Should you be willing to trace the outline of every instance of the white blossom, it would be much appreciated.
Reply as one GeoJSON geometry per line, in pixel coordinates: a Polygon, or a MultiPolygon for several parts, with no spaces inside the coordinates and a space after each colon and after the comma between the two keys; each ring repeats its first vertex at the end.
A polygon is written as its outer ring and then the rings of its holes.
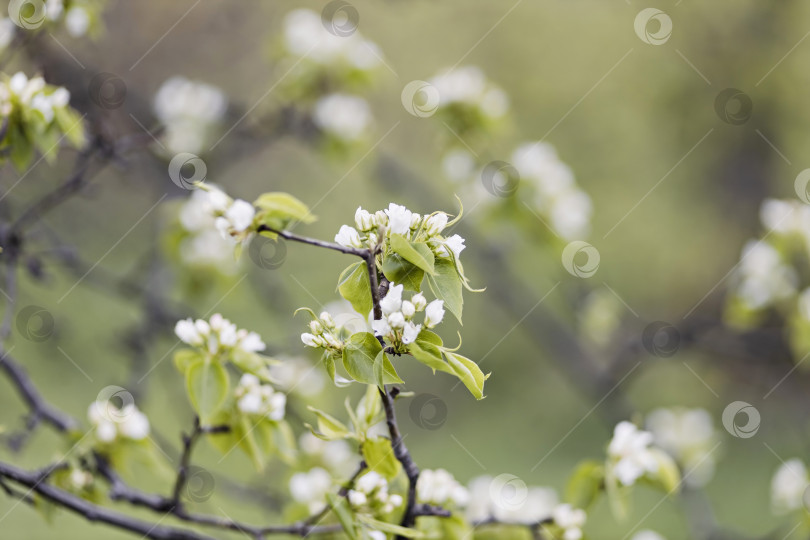
{"type": "Polygon", "coordinates": [[[388,209],[384,211],[388,218],[388,224],[390,231],[394,234],[407,235],[411,229],[412,212],[405,207],[394,203],[390,203],[388,209]]]}
{"type": "Polygon", "coordinates": [[[452,474],[444,469],[437,469],[435,470],[423,470],[421,473],[417,482],[417,501],[424,503],[438,505],[445,505],[451,503],[458,507],[464,507],[469,501],[469,493],[467,489],[456,481],[452,474]]]}
{"type": "Polygon", "coordinates": [[[133,404],[126,404],[123,408],[119,409],[112,403],[108,401],[95,401],[88,407],[88,419],[93,427],[95,436],[100,442],[111,443],[119,437],[134,440],[142,440],[149,436],[150,430],[150,425],[147,417],[133,404]]]}
{"type": "Polygon", "coordinates": [[[200,319],[195,321],[190,318],[176,322],[175,333],[181,341],[191,346],[204,348],[211,354],[217,354],[221,352],[232,352],[236,350],[246,353],[254,353],[264,350],[266,346],[257,333],[238,328],[220,314],[215,314],[210,317],[210,322],[200,319]]]}
{"type": "Polygon", "coordinates": [[[84,36],[89,28],[90,24],[90,17],[88,11],[84,8],[80,6],[72,6],[67,12],[65,16],[65,25],[68,32],[71,36],[75,38],[84,36]]]}
{"type": "Polygon", "coordinates": [[[424,296],[421,292],[414,295],[411,300],[417,312],[422,311],[426,308],[427,303],[424,296]]]}
{"type": "Polygon", "coordinates": [[[583,510],[574,508],[569,504],[560,504],[553,510],[552,517],[555,524],[563,530],[563,540],[577,540],[581,539],[583,535],[581,530],[585,523],[586,519],[586,514],[583,510]]]}
{"type": "Polygon", "coordinates": [[[358,230],[363,231],[368,231],[372,229],[375,225],[374,218],[372,214],[367,211],[362,209],[362,207],[358,207],[355,214],[355,223],[358,230]]]}
{"type": "Polygon", "coordinates": [[[274,421],[279,421],[283,419],[285,414],[286,396],[282,393],[278,392],[268,384],[264,384],[254,375],[246,373],[242,375],[234,394],[237,399],[237,407],[242,413],[265,417],[274,421]]]}
{"type": "Polygon", "coordinates": [[[771,482],[771,499],[773,511],[778,514],[782,514],[801,509],[804,503],[804,495],[810,483],[807,467],[799,458],[793,458],[783,463],[775,473],[771,482]]]}
{"type": "Polygon", "coordinates": [[[318,100],[314,109],[312,119],[317,126],[330,134],[343,140],[352,141],[358,140],[366,134],[372,123],[372,114],[367,101],[361,97],[344,94],[331,94],[318,100]]]}
{"type": "Polygon", "coordinates": [[[387,480],[377,472],[373,471],[369,471],[357,479],[352,489],[349,490],[347,494],[348,499],[354,510],[361,513],[378,514],[389,514],[403,504],[403,498],[397,494],[390,494],[387,480]]]}
{"type": "Polygon", "coordinates": [[[441,300],[435,300],[430,302],[425,309],[425,326],[428,328],[432,328],[441,323],[445,313],[443,306],[444,302],[441,300]]]}
{"type": "Polygon", "coordinates": [[[335,242],[345,247],[361,248],[362,245],[358,231],[352,227],[346,225],[342,225],[339,231],[335,236],[335,242]]]}
{"type": "Polygon", "coordinates": [[[654,473],[658,471],[658,462],[651,452],[649,447],[653,440],[653,435],[648,432],[639,430],[636,425],[626,421],[622,421],[615,428],[613,437],[608,447],[608,455],[612,462],[613,472],[621,484],[628,486],[634,484],[637,479],[648,473],[654,473]]]}
{"type": "Polygon", "coordinates": [[[291,477],[289,485],[291,494],[294,500],[307,506],[310,513],[316,513],[325,507],[326,503],[326,495],[331,490],[332,484],[331,474],[321,467],[316,467],[307,472],[300,472],[295,474],[291,477]]]}
{"type": "Polygon", "coordinates": [[[153,102],[153,109],[157,117],[165,127],[163,138],[165,146],[170,153],[188,152],[196,154],[203,151],[210,134],[223,118],[227,108],[227,98],[220,89],[208,84],[189,80],[183,77],[175,76],[164,82],[155,95],[153,102]]]}
{"type": "Polygon", "coordinates": [[[453,256],[456,260],[460,257],[460,253],[467,247],[464,245],[465,239],[459,235],[456,234],[451,237],[432,241],[435,247],[436,254],[440,257],[446,258],[450,257],[451,252],[453,256]]]}
{"type": "Polygon", "coordinates": [[[384,315],[389,315],[400,310],[402,305],[402,294],[404,286],[402,284],[396,285],[392,283],[389,287],[385,297],[380,302],[380,306],[384,315]]]}
{"type": "Polygon", "coordinates": [[[427,217],[424,222],[425,232],[432,237],[440,234],[448,224],[448,215],[443,212],[437,212],[427,217]]]}

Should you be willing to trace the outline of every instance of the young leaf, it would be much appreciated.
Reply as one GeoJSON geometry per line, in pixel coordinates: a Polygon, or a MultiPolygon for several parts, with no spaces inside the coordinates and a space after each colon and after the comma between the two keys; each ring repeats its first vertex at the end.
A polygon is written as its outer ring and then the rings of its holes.
{"type": "Polygon", "coordinates": [[[671,456],[662,450],[656,449],[650,449],[649,451],[654,457],[658,463],[658,470],[650,479],[656,487],[658,487],[668,494],[674,493],[678,491],[681,483],[681,474],[677,465],[671,456]]]}
{"type": "Polygon", "coordinates": [[[195,349],[185,348],[186,349],[181,349],[175,352],[173,359],[175,366],[180,373],[185,374],[189,366],[196,361],[203,359],[203,354],[195,349]]]}
{"type": "Polygon", "coordinates": [[[462,381],[475,398],[479,400],[483,398],[483,392],[484,382],[489,376],[485,376],[476,363],[465,357],[455,353],[445,350],[445,355],[449,364],[458,378],[462,381]]]}
{"type": "Polygon", "coordinates": [[[233,434],[237,444],[249,457],[258,471],[264,470],[264,459],[260,447],[256,440],[256,435],[254,427],[247,416],[242,415],[239,420],[232,427],[233,434]]]}
{"type": "Polygon", "coordinates": [[[260,195],[252,204],[259,209],[259,218],[260,222],[274,229],[279,230],[284,229],[290,222],[295,221],[306,223],[312,223],[316,218],[310,212],[308,207],[298,199],[286,193],[280,192],[271,192],[260,195]]]}
{"type": "Polygon", "coordinates": [[[354,515],[352,512],[346,499],[333,493],[328,493],[327,498],[329,503],[344,531],[350,540],[359,540],[354,522],[354,515]]]}
{"type": "Polygon", "coordinates": [[[425,273],[422,269],[407,261],[400,256],[394,253],[385,258],[382,269],[383,273],[388,280],[393,283],[402,284],[406,290],[417,292],[421,291],[421,285],[425,273]]]}
{"type": "Polygon", "coordinates": [[[565,496],[566,501],[577,508],[587,509],[594,501],[598,495],[603,485],[605,479],[604,468],[601,463],[593,461],[586,461],[578,465],[568,482],[566,489],[565,496]]]}
{"type": "Polygon", "coordinates": [[[418,338],[415,342],[410,344],[408,349],[410,353],[414,358],[432,369],[434,373],[438,370],[451,374],[455,374],[455,372],[442,358],[442,354],[437,345],[428,341],[423,341],[418,338]]]}
{"type": "Polygon", "coordinates": [[[445,306],[456,318],[461,324],[463,302],[462,289],[462,280],[457,271],[455,266],[450,260],[444,259],[439,259],[435,264],[435,275],[427,275],[427,281],[430,289],[437,298],[443,300],[445,306]]]}
{"type": "Polygon", "coordinates": [[[390,243],[392,250],[406,260],[429,274],[434,274],[434,256],[432,250],[424,243],[410,242],[404,236],[397,234],[390,235],[390,243]]]}
{"type": "Polygon", "coordinates": [[[394,453],[390,440],[383,437],[376,437],[364,440],[361,449],[364,459],[369,469],[378,473],[390,481],[394,479],[400,470],[401,466],[394,453]]]}
{"type": "Polygon", "coordinates": [[[355,311],[363,315],[370,313],[373,307],[368,270],[365,262],[359,261],[351,265],[344,270],[340,276],[338,284],[338,290],[341,296],[350,302],[355,311]]]}
{"type": "Polygon", "coordinates": [[[218,362],[207,359],[200,359],[190,364],[186,371],[186,384],[190,400],[198,415],[202,425],[210,425],[210,420],[221,408],[227,398],[229,390],[229,377],[224,367],[218,362]]]}
{"type": "Polygon", "coordinates": [[[317,415],[317,422],[320,433],[328,439],[342,439],[350,434],[349,429],[341,422],[329,414],[310,406],[308,409],[317,415]]]}

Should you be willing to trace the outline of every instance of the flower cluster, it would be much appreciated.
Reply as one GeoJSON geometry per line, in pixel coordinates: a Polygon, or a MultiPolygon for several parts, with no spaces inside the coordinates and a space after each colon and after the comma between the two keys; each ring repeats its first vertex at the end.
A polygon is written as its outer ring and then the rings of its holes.
{"type": "Polygon", "coordinates": [[[400,344],[407,345],[415,341],[423,326],[428,329],[433,328],[441,322],[445,313],[442,300],[434,300],[428,304],[422,292],[413,295],[410,300],[403,300],[402,296],[404,287],[402,284],[397,285],[392,283],[389,287],[386,295],[380,302],[383,318],[372,321],[372,327],[376,335],[383,337],[396,348],[400,344]],[[414,324],[414,318],[417,312],[425,312],[423,324],[414,324]]]}
{"type": "Polygon", "coordinates": [[[306,505],[310,513],[314,514],[322,510],[326,505],[326,495],[330,492],[333,482],[332,478],[329,472],[320,467],[314,467],[308,471],[295,473],[290,479],[289,486],[291,495],[296,502],[306,505]]]}
{"type": "Polygon", "coordinates": [[[810,477],[806,466],[799,458],[793,458],[783,463],[774,475],[771,484],[771,502],[774,513],[783,514],[802,509],[805,505],[805,495],[810,485],[810,477]]]}
{"type": "MultiPolygon", "coordinates": [[[[66,8],[66,0],[46,0],[39,3],[32,15],[36,17],[42,17],[42,22],[55,23],[63,21],[68,34],[73,38],[77,38],[85,36],[97,18],[101,0],[71,0],[66,8]]],[[[0,23],[0,50],[7,46],[13,36],[16,26],[12,18],[1,18],[0,23]]],[[[21,4],[20,11],[24,10],[25,4],[21,4]]],[[[20,13],[22,19],[25,19],[24,13],[20,13]]]]}
{"type": "Polygon", "coordinates": [[[373,118],[367,101],[361,97],[339,93],[334,93],[320,98],[315,105],[312,117],[314,123],[322,130],[328,134],[342,140],[349,142],[361,139],[368,134],[373,118]]]}
{"type": "Polygon", "coordinates": [[[538,523],[550,518],[554,509],[559,503],[559,498],[555,490],[549,487],[527,487],[524,498],[521,492],[516,490],[505,493],[503,489],[493,489],[494,479],[490,476],[480,476],[471,480],[468,485],[470,498],[466,511],[467,518],[472,522],[482,522],[493,518],[504,523],[538,523]]]}
{"type": "Polygon", "coordinates": [[[355,227],[343,225],[335,238],[336,242],[347,247],[373,247],[379,242],[381,229],[385,231],[388,238],[392,234],[398,234],[412,241],[426,241],[437,257],[458,259],[465,247],[463,238],[457,234],[446,238],[441,234],[449,224],[449,218],[446,213],[438,211],[426,216],[411,211],[401,205],[390,203],[387,210],[371,213],[358,206],[355,215],[355,227]]]}
{"type": "Polygon", "coordinates": [[[399,494],[389,494],[387,480],[376,471],[369,471],[355,481],[353,489],[348,490],[347,499],[355,512],[373,515],[382,515],[389,514],[402,505],[403,499],[399,494]]]}
{"type": "Polygon", "coordinates": [[[150,425],[146,416],[133,404],[127,404],[120,409],[110,402],[97,400],[91,404],[88,410],[88,418],[94,430],[94,435],[99,442],[106,443],[111,443],[119,438],[139,441],[148,437],[150,430],[150,425]]]}
{"type": "Polygon", "coordinates": [[[419,476],[416,488],[417,494],[417,500],[422,503],[444,506],[452,504],[458,507],[465,507],[468,503],[470,499],[469,491],[456,480],[453,475],[444,469],[438,469],[434,470],[423,470],[419,476]]]}
{"type": "Polygon", "coordinates": [[[366,39],[356,30],[349,36],[338,36],[326,30],[320,14],[308,9],[297,9],[287,14],[284,20],[283,43],[287,52],[297,57],[303,57],[306,62],[327,68],[342,67],[362,71],[372,70],[382,65],[382,53],[376,44],[366,39]]]}
{"type": "Polygon", "coordinates": [[[685,478],[685,482],[693,486],[701,486],[706,484],[714,474],[715,462],[712,452],[716,438],[715,428],[710,413],[703,409],[689,409],[676,408],[672,409],[656,409],[648,414],[646,420],[646,429],[653,434],[655,444],[674,457],[684,470],[689,470],[690,474],[685,478]]]}
{"type": "Polygon", "coordinates": [[[795,294],[798,280],[795,270],[789,265],[783,261],[782,256],[774,246],[761,240],[757,241],[751,240],[744,246],[735,277],[737,281],[736,295],[743,303],[747,307],[752,310],[762,309],[782,300],[788,299],[795,294]]]}
{"type": "Polygon", "coordinates": [[[509,101],[504,91],[492,83],[488,81],[482,70],[476,66],[465,66],[449,70],[446,70],[433,77],[429,81],[438,92],[440,108],[447,108],[457,105],[475,110],[484,118],[496,119],[505,115],[509,108],[509,101]]]}
{"type": "Polygon", "coordinates": [[[155,114],[164,126],[163,143],[169,153],[188,152],[196,154],[201,153],[227,110],[228,104],[225,94],[219,89],[211,85],[175,76],[164,82],[154,97],[153,108],[155,114]]]}
{"type": "Polygon", "coordinates": [[[589,196],[577,186],[573,172],[569,166],[560,160],[554,147],[549,143],[526,143],[518,147],[512,155],[512,162],[523,179],[529,182],[534,189],[534,205],[539,213],[546,217],[554,231],[566,240],[581,239],[589,234],[592,204],[589,196]]]}
{"type": "Polygon", "coordinates": [[[235,390],[236,403],[237,407],[242,413],[267,418],[274,421],[279,421],[283,419],[285,414],[286,398],[285,394],[278,392],[268,384],[264,384],[254,375],[245,372],[235,390]]]}
{"type": "MultiPolygon", "coordinates": [[[[208,184],[199,184],[199,189],[195,190],[189,203],[190,207],[184,208],[184,212],[181,216],[181,221],[186,229],[197,231],[199,235],[206,231],[210,231],[209,227],[212,219],[215,228],[224,240],[229,241],[232,254],[234,243],[242,245],[248,244],[255,234],[254,221],[256,210],[252,204],[242,199],[233,199],[218,187],[208,184]]],[[[219,248],[214,248],[217,256],[219,255],[219,248]]]]}
{"type": "Polygon", "coordinates": [[[40,113],[46,125],[51,124],[54,120],[56,110],[67,107],[70,99],[70,93],[65,88],[48,86],[42,77],[34,77],[30,79],[22,72],[18,72],[4,84],[0,85],[0,115],[6,116],[10,115],[14,107],[25,107],[40,113]]]}
{"type": "Polygon", "coordinates": [[[186,233],[181,241],[179,248],[180,257],[184,263],[195,266],[208,266],[216,268],[227,274],[233,273],[236,269],[236,262],[233,255],[233,241],[230,235],[224,235],[216,229],[216,217],[213,202],[221,197],[211,196],[212,191],[198,189],[193,191],[190,197],[181,207],[178,215],[180,224],[186,233]]]}
{"type": "Polygon", "coordinates": [[[627,486],[633,485],[637,480],[648,473],[653,474],[657,472],[659,467],[658,461],[650,448],[654,438],[652,433],[640,430],[632,422],[622,421],[615,428],[613,437],[608,446],[608,456],[613,473],[621,484],[627,486]]]}
{"type": "Polygon", "coordinates": [[[305,397],[311,397],[320,394],[324,386],[325,382],[323,375],[319,370],[313,369],[312,363],[307,359],[299,357],[278,356],[279,363],[269,366],[269,375],[277,387],[289,393],[295,392],[305,397]]]}
{"type": "Polygon", "coordinates": [[[342,352],[344,346],[344,342],[339,336],[339,327],[337,327],[332,317],[327,311],[323,311],[317,318],[312,320],[309,325],[310,332],[304,333],[301,336],[302,342],[307,346],[315,348],[323,348],[328,352],[338,354],[342,352]]]}
{"type": "Polygon", "coordinates": [[[189,345],[205,350],[212,355],[223,353],[231,353],[236,350],[247,353],[254,353],[265,350],[266,346],[257,333],[241,329],[219,314],[213,314],[208,321],[201,319],[195,321],[190,318],[178,321],[175,327],[175,332],[179,339],[189,345]]]}

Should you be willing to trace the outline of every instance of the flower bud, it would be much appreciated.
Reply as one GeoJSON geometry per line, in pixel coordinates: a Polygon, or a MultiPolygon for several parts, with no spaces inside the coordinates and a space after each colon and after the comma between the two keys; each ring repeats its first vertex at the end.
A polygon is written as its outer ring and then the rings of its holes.
{"type": "Polygon", "coordinates": [[[425,230],[428,236],[434,236],[441,233],[447,225],[448,221],[448,215],[443,212],[437,212],[425,218],[425,230]]]}
{"type": "Polygon", "coordinates": [[[369,230],[374,227],[374,216],[367,211],[362,209],[363,208],[359,206],[355,214],[355,222],[357,229],[364,232],[369,230]]]}
{"type": "Polygon", "coordinates": [[[395,329],[400,329],[404,328],[406,320],[401,312],[395,312],[388,315],[387,319],[390,326],[395,329]]]}
{"type": "Polygon", "coordinates": [[[428,304],[425,310],[425,326],[428,328],[432,328],[441,323],[445,313],[442,300],[435,300],[428,304]]]}
{"type": "Polygon", "coordinates": [[[329,312],[324,311],[318,316],[326,328],[334,328],[335,324],[333,319],[329,312]]]}
{"type": "Polygon", "coordinates": [[[416,309],[413,303],[406,300],[402,302],[400,311],[401,311],[403,315],[406,319],[410,319],[416,313],[416,309]]]}
{"type": "Polygon", "coordinates": [[[411,230],[415,230],[419,225],[421,221],[421,217],[420,214],[416,213],[412,213],[411,218],[410,224],[410,228],[411,230]]]}
{"type": "Polygon", "coordinates": [[[414,306],[417,311],[423,311],[427,305],[427,301],[422,293],[418,293],[411,298],[411,302],[414,306]]]}
{"type": "Polygon", "coordinates": [[[304,345],[311,347],[318,347],[322,346],[323,342],[320,338],[312,334],[308,333],[304,333],[301,335],[301,339],[304,345]]]}
{"type": "Polygon", "coordinates": [[[309,323],[309,327],[313,335],[320,335],[323,331],[323,327],[319,321],[314,320],[309,323]]]}

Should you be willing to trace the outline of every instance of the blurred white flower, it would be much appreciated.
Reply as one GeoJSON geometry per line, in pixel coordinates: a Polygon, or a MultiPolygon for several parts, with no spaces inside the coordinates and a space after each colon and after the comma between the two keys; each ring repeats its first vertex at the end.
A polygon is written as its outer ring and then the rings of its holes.
{"type": "Polygon", "coordinates": [[[285,414],[286,396],[282,393],[278,392],[268,384],[263,384],[255,375],[244,373],[241,378],[235,390],[234,394],[237,399],[237,408],[243,413],[258,416],[262,416],[274,421],[279,421],[283,419],[285,414]]]}
{"type": "Polygon", "coordinates": [[[582,538],[582,529],[586,520],[586,514],[583,510],[574,508],[569,504],[560,504],[553,510],[552,515],[555,524],[563,530],[563,540],[578,540],[582,538]]]}
{"type": "Polygon", "coordinates": [[[465,150],[459,149],[454,149],[447,152],[442,160],[442,169],[446,177],[452,181],[457,183],[469,181],[474,175],[476,164],[475,159],[472,154],[465,150]]]}
{"type": "Polygon", "coordinates": [[[758,241],[750,240],[743,249],[737,272],[738,281],[737,294],[750,309],[761,309],[777,301],[790,297],[796,290],[797,276],[795,270],[783,262],[779,253],[774,247],[762,240],[758,241]]]}
{"type": "Polygon", "coordinates": [[[212,131],[223,118],[228,105],[226,96],[221,90],[211,85],[175,76],[164,82],[156,93],[153,102],[153,109],[157,117],[165,127],[163,138],[167,150],[172,153],[187,152],[197,154],[205,150],[205,145],[212,131]]]}
{"type": "Polygon", "coordinates": [[[368,471],[356,480],[353,488],[348,491],[347,496],[350,503],[355,511],[360,513],[377,514],[389,514],[402,505],[403,501],[402,497],[397,494],[390,494],[388,490],[389,487],[386,479],[378,473],[374,471],[368,471]]]}
{"type": "Polygon", "coordinates": [[[95,436],[100,442],[111,443],[119,437],[137,441],[145,439],[150,434],[150,425],[146,416],[133,404],[128,404],[120,409],[108,401],[95,401],[88,407],[88,419],[93,427],[95,436]]]}
{"type": "Polygon", "coordinates": [[[322,64],[328,67],[342,64],[355,69],[366,71],[371,70],[381,65],[382,53],[376,44],[362,37],[359,31],[355,31],[351,36],[337,36],[327,31],[322,22],[320,14],[308,9],[296,9],[287,14],[284,20],[284,44],[287,51],[306,60],[322,64]]]}
{"type": "Polygon", "coordinates": [[[417,500],[422,503],[432,504],[441,506],[451,503],[457,507],[464,507],[469,501],[470,495],[466,488],[456,481],[452,474],[444,469],[438,469],[434,470],[423,470],[420,475],[416,486],[417,494],[417,500]]]}
{"type": "Polygon", "coordinates": [[[648,473],[654,473],[658,471],[658,462],[648,448],[653,441],[653,435],[648,432],[639,430],[634,424],[623,420],[615,428],[613,437],[608,446],[608,455],[611,462],[613,472],[618,480],[625,486],[633,485],[637,479],[648,473]]]}
{"type": "Polygon", "coordinates": [[[638,532],[633,536],[631,540],[667,540],[662,536],[654,531],[648,530],[643,530],[638,532]]]}
{"type": "Polygon", "coordinates": [[[674,457],[684,470],[689,472],[684,481],[693,486],[701,486],[710,480],[714,473],[715,463],[711,453],[714,447],[716,436],[712,418],[709,412],[703,409],[686,409],[682,408],[666,409],[655,409],[646,416],[646,427],[653,435],[655,444],[674,457]]]}
{"type": "Polygon", "coordinates": [[[270,366],[269,371],[270,377],[277,385],[281,389],[288,393],[294,392],[302,396],[309,397],[317,395],[323,390],[325,383],[323,372],[306,359],[299,357],[278,356],[279,363],[270,366]]]}
{"type": "Polygon", "coordinates": [[[90,24],[90,16],[87,10],[80,6],[72,6],[67,12],[65,16],[65,23],[68,33],[75,38],[84,36],[88,31],[90,24]]]}
{"type": "Polygon", "coordinates": [[[14,23],[10,18],[2,17],[4,18],[0,18],[0,50],[5,49],[12,41],[16,32],[17,27],[14,23]]]}
{"type": "Polygon", "coordinates": [[[313,111],[313,122],[323,130],[340,139],[348,141],[355,141],[367,134],[372,122],[372,114],[367,101],[361,97],[344,94],[330,94],[318,100],[313,111]]]}
{"type": "Polygon", "coordinates": [[[771,502],[774,513],[782,514],[801,509],[804,504],[804,495],[810,485],[810,478],[805,465],[798,457],[784,462],[774,474],[771,484],[771,502]]]}
{"type": "Polygon", "coordinates": [[[257,333],[237,328],[235,325],[218,313],[211,316],[209,321],[199,319],[194,321],[190,318],[178,321],[175,326],[175,332],[179,339],[189,345],[202,348],[212,355],[222,352],[232,352],[236,349],[249,354],[264,350],[266,346],[257,333]]]}
{"type": "Polygon", "coordinates": [[[289,485],[291,494],[295,501],[306,505],[310,513],[315,513],[323,509],[326,505],[326,496],[332,488],[332,476],[324,469],[320,467],[316,467],[307,472],[300,472],[295,474],[291,477],[289,485]]]}

